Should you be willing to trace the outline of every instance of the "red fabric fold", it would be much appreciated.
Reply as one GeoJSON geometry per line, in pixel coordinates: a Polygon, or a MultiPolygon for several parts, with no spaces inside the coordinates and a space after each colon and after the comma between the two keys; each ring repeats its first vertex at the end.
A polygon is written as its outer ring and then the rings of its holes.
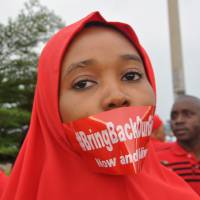
{"type": "Polygon", "coordinates": [[[4,174],[3,170],[2,172],[0,168],[0,197],[1,197],[6,187],[8,182],[8,177],[4,174]]]}

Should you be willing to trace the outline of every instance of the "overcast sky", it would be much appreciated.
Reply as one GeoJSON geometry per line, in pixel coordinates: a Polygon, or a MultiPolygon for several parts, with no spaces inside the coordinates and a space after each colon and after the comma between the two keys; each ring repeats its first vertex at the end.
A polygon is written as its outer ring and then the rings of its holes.
{"type": "MultiPolygon", "coordinates": [[[[122,21],[131,24],[135,30],[142,44],[147,51],[153,64],[156,77],[158,98],[158,103],[157,112],[164,120],[169,119],[169,115],[172,103],[173,103],[173,96],[171,70],[170,51],[169,36],[168,19],[167,0],[117,0],[39,0],[42,4],[47,6],[51,10],[52,10],[64,20],[67,25],[83,17],[93,11],[99,10],[106,19],[113,21],[122,21]]],[[[200,97],[200,36],[200,12],[200,0],[179,0],[179,8],[181,27],[184,66],[185,72],[186,93],[200,97]]],[[[9,16],[10,17],[15,17],[23,5],[24,0],[0,0],[0,23],[6,23],[9,16]]]]}

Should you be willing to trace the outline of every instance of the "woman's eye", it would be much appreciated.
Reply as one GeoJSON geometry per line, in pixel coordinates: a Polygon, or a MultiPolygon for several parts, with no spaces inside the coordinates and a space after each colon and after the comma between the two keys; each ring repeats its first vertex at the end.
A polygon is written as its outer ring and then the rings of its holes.
{"type": "Polygon", "coordinates": [[[95,81],[87,80],[81,80],[79,81],[75,83],[74,83],[72,87],[75,89],[85,89],[90,87],[94,85],[95,84],[97,83],[95,81]]]}
{"type": "Polygon", "coordinates": [[[142,75],[141,73],[137,72],[127,72],[124,76],[123,74],[122,80],[125,81],[135,81],[141,79],[142,75]]]}

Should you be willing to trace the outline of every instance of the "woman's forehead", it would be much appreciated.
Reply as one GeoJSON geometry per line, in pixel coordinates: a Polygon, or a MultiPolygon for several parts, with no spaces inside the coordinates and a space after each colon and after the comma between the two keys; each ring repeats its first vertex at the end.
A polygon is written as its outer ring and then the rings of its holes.
{"type": "Polygon", "coordinates": [[[137,55],[140,60],[142,61],[142,60],[139,54],[136,49],[130,41],[120,32],[111,28],[105,27],[99,27],[94,26],[94,27],[85,28],[72,39],[72,40],[68,48],[67,48],[64,60],[69,59],[79,59],[83,60],[87,58],[81,58],[81,56],[91,56],[98,52],[99,53],[95,55],[97,56],[102,54],[100,53],[104,51],[106,52],[109,48],[109,54],[132,54],[137,55]]]}

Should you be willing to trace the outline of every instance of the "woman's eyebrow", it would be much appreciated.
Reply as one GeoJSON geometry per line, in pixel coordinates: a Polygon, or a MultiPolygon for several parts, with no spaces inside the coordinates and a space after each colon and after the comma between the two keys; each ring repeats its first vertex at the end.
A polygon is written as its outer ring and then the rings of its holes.
{"type": "MultiPolygon", "coordinates": [[[[93,59],[87,59],[85,60],[84,60],[70,64],[64,72],[63,77],[63,78],[67,75],[80,68],[83,69],[81,68],[85,68],[97,62],[93,59]]],[[[122,54],[124,55],[120,55],[120,58],[123,60],[131,60],[141,62],[139,63],[143,64],[143,62],[139,55],[129,54],[122,54]]]]}
{"type": "Polygon", "coordinates": [[[95,60],[93,59],[86,59],[88,60],[84,60],[70,64],[64,72],[63,77],[78,69],[79,68],[84,68],[89,66],[90,65],[94,64],[95,62],[95,60]]]}
{"type": "Polygon", "coordinates": [[[143,64],[143,62],[139,55],[131,54],[124,54],[119,56],[124,60],[129,60],[138,61],[143,64]]]}

